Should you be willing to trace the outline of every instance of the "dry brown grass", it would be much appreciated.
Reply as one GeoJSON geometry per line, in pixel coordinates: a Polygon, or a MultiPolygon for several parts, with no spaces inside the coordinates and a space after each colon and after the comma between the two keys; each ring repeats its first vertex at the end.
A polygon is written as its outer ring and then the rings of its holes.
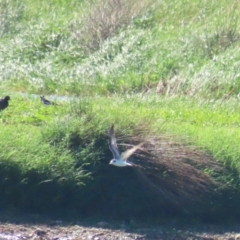
{"type": "MultiPolygon", "coordinates": [[[[139,166],[136,170],[136,174],[148,190],[153,192],[159,200],[159,204],[166,208],[166,206],[177,208],[188,211],[194,206],[201,206],[203,207],[210,204],[211,198],[216,195],[216,189],[224,188],[221,181],[217,180],[226,170],[220,163],[216,162],[211,155],[199,149],[187,145],[183,143],[174,141],[172,137],[166,136],[153,136],[146,139],[143,150],[137,152],[137,156],[133,162],[139,166]]],[[[134,138],[136,139],[131,139],[131,144],[136,144],[142,140],[134,138]]]]}
{"type": "Polygon", "coordinates": [[[92,52],[98,49],[101,45],[104,40],[113,36],[122,28],[130,24],[132,18],[138,16],[145,11],[152,1],[150,0],[139,1],[133,0],[105,0],[103,1],[95,0],[94,4],[91,3],[91,7],[94,6],[93,10],[84,14],[80,20],[73,23],[72,28],[72,33],[74,37],[78,41],[82,48],[86,52],[92,52]]]}

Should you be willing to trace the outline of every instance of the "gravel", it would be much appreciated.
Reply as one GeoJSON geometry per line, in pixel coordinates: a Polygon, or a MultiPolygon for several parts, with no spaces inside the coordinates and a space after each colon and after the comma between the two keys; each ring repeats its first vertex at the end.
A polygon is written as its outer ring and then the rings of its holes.
{"type": "Polygon", "coordinates": [[[180,226],[177,223],[175,227],[164,224],[161,226],[145,226],[142,224],[139,226],[129,227],[123,224],[115,224],[113,225],[106,222],[98,222],[92,226],[80,223],[72,224],[67,224],[60,221],[51,221],[46,224],[26,223],[11,223],[5,222],[0,223],[0,240],[156,240],[171,240],[186,240],[184,239],[193,240],[228,240],[240,240],[240,225],[236,224],[233,226],[229,227],[217,225],[180,226]]]}

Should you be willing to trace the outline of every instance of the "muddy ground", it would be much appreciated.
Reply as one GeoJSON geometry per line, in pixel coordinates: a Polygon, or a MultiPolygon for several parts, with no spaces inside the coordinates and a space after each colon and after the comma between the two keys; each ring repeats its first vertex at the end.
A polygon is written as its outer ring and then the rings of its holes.
{"type": "Polygon", "coordinates": [[[191,240],[195,240],[199,239],[206,240],[222,240],[229,239],[233,240],[240,239],[240,224],[231,224],[225,225],[182,223],[178,220],[160,224],[147,224],[130,222],[130,223],[115,223],[100,221],[83,221],[71,221],[53,220],[39,217],[38,215],[31,215],[31,217],[22,217],[11,215],[6,217],[6,214],[1,214],[0,221],[0,240],[79,240],[129,240],[162,240],[182,240],[186,239],[191,240]]]}

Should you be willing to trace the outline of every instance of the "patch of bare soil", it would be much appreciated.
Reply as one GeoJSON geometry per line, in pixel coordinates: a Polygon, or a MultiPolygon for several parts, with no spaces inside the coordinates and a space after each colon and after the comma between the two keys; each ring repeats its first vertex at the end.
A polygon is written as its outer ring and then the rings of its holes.
{"type": "Polygon", "coordinates": [[[85,226],[79,223],[67,225],[60,221],[54,221],[43,224],[20,223],[16,224],[10,223],[0,223],[0,240],[85,240],[139,240],[171,240],[183,240],[187,239],[196,240],[235,240],[240,239],[240,225],[236,225],[229,228],[213,225],[203,225],[196,227],[183,226],[179,227],[175,226],[175,227],[163,225],[147,227],[142,226],[136,226],[130,229],[125,224],[112,224],[104,222],[100,222],[91,226],[85,226]]]}

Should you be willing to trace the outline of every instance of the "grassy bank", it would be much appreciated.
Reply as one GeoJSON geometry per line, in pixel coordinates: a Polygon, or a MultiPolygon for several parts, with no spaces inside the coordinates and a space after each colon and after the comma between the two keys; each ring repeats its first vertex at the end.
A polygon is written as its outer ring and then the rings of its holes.
{"type": "MultiPolygon", "coordinates": [[[[60,105],[47,107],[43,106],[38,98],[24,98],[17,96],[12,100],[11,105],[2,115],[1,148],[2,181],[0,187],[5,196],[2,200],[2,206],[6,205],[37,211],[50,211],[70,212],[74,215],[101,215],[103,211],[106,216],[125,218],[148,216],[156,216],[182,214],[196,217],[206,215],[210,218],[214,215],[227,214],[221,210],[226,208],[230,211],[232,203],[236,201],[238,194],[239,165],[238,160],[238,129],[239,115],[236,110],[238,106],[233,101],[225,102],[227,108],[220,103],[210,104],[184,98],[171,99],[152,95],[119,96],[115,94],[114,98],[98,97],[67,101],[55,100],[60,105]],[[107,132],[111,123],[115,123],[119,143],[136,144],[141,141],[147,142],[145,149],[151,154],[146,156],[140,156],[135,160],[147,170],[139,172],[132,169],[117,169],[107,164],[112,157],[109,149],[107,132]],[[153,170],[153,166],[158,166],[157,172],[153,170]],[[200,152],[207,152],[211,155],[204,155],[200,152]],[[225,200],[229,198],[233,199],[229,203],[225,200]],[[191,162],[186,164],[186,158],[191,162]],[[149,144],[154,140],[154,145],[149,144]],[[214,163],[211,154],[215,158],[214,163]]],[[[124,145],[120,145],[120,149],[124,149],[124,145]]]]}
{"type": "Polygon", "coordinates": [[[239,198],[239,180],[240,166],[239,161],[240,119],[238,98],[239,90],[238,58],[239,42],[239,4],[223,0],[207,2],[203,1],[142,1],[108,0],[104,4],[99,1],[69,1],[37,2],[29,0],[18,4],[10,0],[2,2],[0,51],[1,73],[1,95],[9,94],[12,99],[8,108],[1,113],[0,152],[0,162],[1,166],[0,189],[3,194],[0,203],[2,208],[8,206],[42,212],[67,212],[74,215],[103,215],[114,218],[130,218],[169,216],[178,214],[206,219],[230,216],[237,219],[240,211],[237,205],[239,198]],[[133,169],[118,169],[108,165],[112,155],[108,148],[108,129],[114,122],[121,150],[130,145],[145,141],[145,151],[139,152],[132,160],[144,167],[146,171],[133,169]],[[59,105],[46,107],[41,104],[38,96],[32,94],[53,94],[52,98],[59,105]],[[70,98],[58,97],[64,95],[70,98]]]}
{"type": "Polygon", "coordinates": [[[238,95],[239,89],[238,73],[239,27],[239,5],[234,1],[230,3],[224,0],[207,2],[197,1],[154,1],[154,5],[150,0],[144,1],[135,6],[135,1],[110,0],[103,6],[96,3],[87,4],[83,1],[73,1],[68,2],[60,1],[36,3],[31,0],[21,4],[14,4],[9,0],[3,7],[4,11],[8,12],[8,18],[1,20],[6,29],[2,34],[2,38],[0,42],[1,56],[1,80],[5,89],[20,90],[29,92],[82,95],[106,94],[115,92],[120,93],[138,92],[152,90],[164,95],[185,94],[192,96],[211,98],[219,98],[238,95]]]}

